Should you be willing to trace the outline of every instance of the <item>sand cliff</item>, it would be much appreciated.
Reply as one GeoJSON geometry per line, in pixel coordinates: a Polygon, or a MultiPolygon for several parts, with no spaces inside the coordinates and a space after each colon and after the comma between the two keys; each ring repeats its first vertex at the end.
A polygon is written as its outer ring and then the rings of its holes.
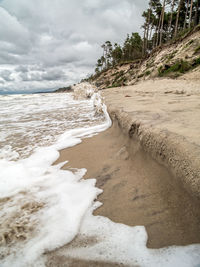
{"type": "Polygon", "coordinates": [[[148,246],[157,248],[172,245],[183,245],[200,242],[200,214],[199,210],[200,192],[200,143],[199,139],[200,127],[199,121],[200,115],[200,101],[199,80],[183,80],[160,79],[144,81],[130,87],[111,88],[101,91],[113,122],[112,128],[103,133],[88,139],[84,139],[80,145],[61,151],[59,162],[71,159],[63,168],[87,168],[86,178],[96,177],[97,181],[97,186],[105,191],[98,198],[104,205],[95,211],[95,214],[106,216],[112,220],[130,225],[145,225],[149,236],[148,246]]]}
{"type": "Polygon", "coordinates": [[[122,86],[133,85],[140,81],[147,80],[158,77],[182,78],[185,74],[189,72],[189,75],[187,75],[187,79],[194,79],[198,78],[200,67],[200,26],[198,25],[197,27],[178,40],[171,43],[168,43],[162,47],[158,47],[149,54],[147,58],[145,58],[131,62],[122,62],[107,69],[104,69],[100,72],[93,75],[86,80],[94,84],[100,89],[105,89],[109,87],[117,87],[122,86]]]}
{"type": "Polygon", "coordinates": [[[200,131],[200,84],[199,80],[193,81],[164,79],[146,81],[134,86],[108,89],[103,91],[110,115],[113,119],[117,119],[119,125],[124,133],[128,135],[135,144],[134,151],[140,146],[157,161],[167,167],[173,174],[176,179],[180,180],[186,190],[194,197],[200,200],[200,141],[199,137],[200,131]]]}

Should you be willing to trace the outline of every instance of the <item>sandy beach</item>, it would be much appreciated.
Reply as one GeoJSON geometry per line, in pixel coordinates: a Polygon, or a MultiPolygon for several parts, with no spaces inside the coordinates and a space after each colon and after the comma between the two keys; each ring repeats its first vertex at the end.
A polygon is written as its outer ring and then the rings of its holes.
{"type": "Polygon", "coordinates": [[[104,204],[93,214],[105,216],[116,222],[118,222],[133,226],[138,225],[145,225],[149,236],[148,243],[148,247],[157,248],[172,245],[183,245],[200,242],[200,236],[197,234],[200,230],[198,204],[194,205],[189,194],[174,180],[172,175],[167,169],[156,162],[141,150],[137,151],[136,155],[131,155],[129,151],[129,140],[121,132],[115,122],[111,129],[98,135],[88,139],[84,139],[80,145],[61,151],[59,162],[70,158],[70,161],[64,167],[64,169],[77,168],[87,168],[87,173],[85,178],[91,178],[95,177],[97,180],[96,186],[104,190],[98,199],[104,204]]]}
{"type": "Polygon", "coordinates": [[[0,80],[0,267],[200,267],[200,0],[182,1],[171,0],[119,1],[78,1],[46,0],[36,1],[12,0],[0,0],[1,27],[0,80]]]}
{"type": "Polygon", "coordinates": [[[114,221],[133,226],[138,225],[143,225],[147,228],[148,238],[147,246],[152,249],[174,245],[185,245],[200,242],[200,235],[199,188],[199,155],[195,157],[199,150],[199,126],[196,122],[199,115],[200,96],[198,90],[198,83],[193,82],[189,88],[186,81],[163,80],[163,82],[157,81],[147,81],[135,86],[108,89],[103,91],[108,109],[113,120],[113,126],[105,132],[91,138],[84,139],[82,143],[74,147],[62,150],[59,159],[56,163],[71,159],[63,168],[67,169],[76,168],[87,168],[86,178],[97,178],[96,186],[103,189],[103,193],[97,199],[104,204],[93,214],[105,216],[114,221]],[[145,133],[146,127],[148,127],[149,137],[149,143],[141,138],[145,133]],[[139,125],[134,136],[133,121],[139,125]],[[172,165],[174,157],[176,164],[172,165]],[[157,153],[156,149],[163,152],[157,153]],[[190,168],[190,172],[184,171],[190,168]],[[154,150],[150,151],[152,145],[154,150]],[[181,165],[184,163],[185,169],[181,165]]]}

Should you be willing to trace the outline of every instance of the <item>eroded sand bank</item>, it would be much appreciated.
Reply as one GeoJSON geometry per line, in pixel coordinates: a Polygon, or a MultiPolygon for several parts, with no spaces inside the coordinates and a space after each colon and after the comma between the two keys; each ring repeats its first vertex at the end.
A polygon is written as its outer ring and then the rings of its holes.
{"type": "Polygon", "coordinates": [[[152,157],[163,164],[172,171],[174,175],[178,178],[189,193],[200,200],[200,141],[199,137],[200,131],[200,81],[175,80],[163,79],[164,80],[147,81],[134,86],[105,90],[104,93],[111,116],[117,118],[123,131],[129,134],[133,140],[139,141],[145,151],[149,153],[152,157]]]}
{"type": "MultiPolygon", "coordinates": [[[[160,81],[147,81],[135,86],[108,89],[103,91],[108,109],[113,121],[112,128],[91,138],[84,139],[82,143],[74,147],[61,151],[60,158],[56,163],[71,159],[63,168],[87,168],[86,178],[97,178],[97,186],[105,191],[97,199],[104,204],[95,211],[95,215],[103,215],[114,221],[133,226],[138,225],[145,225],[148,235],[148,241],[147,246],[151,248],[158,248],[173,245],[185,245],[195,243],[200,243],[200,213],[199,209],[200,189],[200,142],[199,138],[200,128],[200,91],[198,82],[164,80],[160,81]]],[[[59,254],[52,252],[51,258],[55,263],[59,254]]]]}
{"type": "Polygon", "coordinates": [[[61,155],[59,161],[63,161],[70,157],[70,162],[63,167],[66,168],[87,168],[87,173],[85,178],[96,178],[97,182],[96,186],[104,190],[98,199],[104,204],[95,211],[95,215],[102,215],[107,217],[116,222],[124,223],[131,226],[138,225],[145,225],[148,235],[148,247],[157,248],[172,245],[183,245],[200,242],[200,227],[199,220],[200,216],[198,203],[195,204],[191,197],[173,177],[169,171],[150,157],[141,148],[133,154],[131,141],[122,134],[116,121],[110,130],[88,139],[84,139],[82,143],[74,147],[61,151],[61,155]]]}

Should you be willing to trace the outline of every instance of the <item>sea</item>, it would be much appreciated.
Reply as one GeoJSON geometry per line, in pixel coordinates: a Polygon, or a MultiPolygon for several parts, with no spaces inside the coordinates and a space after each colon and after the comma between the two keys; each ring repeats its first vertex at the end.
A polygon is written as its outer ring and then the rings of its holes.
{"type": "Polygon", "coordinates": [[[196,244],[181,247],[175,246],[159,249],[148,249],[146,245],[148,237],[144,226],[131,227],[123,224],[115,223],[103,216],[93,216],[93,210],[103,205],[95,199],[103,191],[95,186],[96,179],[83,179],[86,169],[73,169],[63,170],[62,166],[67,163],[68,159],[63,163],[53,164],[59,157],[59,150],[80,144],[84,138],[89,138],[111,127],[112,123],[100,93],[90,87],[86,94],[81,93],[85,87],[75,93],[59,93],[4,95],[0,95],[0,267],[46,266],[48,253],[65,246],[65,257],[91,261],[109,262],[123,266],[182,266],[200,266],[200,245],[196,244]],[[88,241],[95,238],[95,242],[88,242],[72,248],[67,246],[77,235],[87,237],[88,241]]]}

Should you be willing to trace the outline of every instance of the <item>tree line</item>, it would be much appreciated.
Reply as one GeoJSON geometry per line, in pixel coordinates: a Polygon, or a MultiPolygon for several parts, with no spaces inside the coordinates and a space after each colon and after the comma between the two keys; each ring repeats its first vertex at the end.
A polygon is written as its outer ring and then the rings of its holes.
{"type": "Polygon", "coordinates": [[[143,38],[137,33],[128,34],[123,44],[121,45],[117,43],[113,44],[109,41],[106,41],[102,46],[103,53],[101,57],[97,61],[95,72],[98,73],[115,65],[121,63],[126,62],[130,62],[135,60],[144,58],[152,52],[156,47],[161,46],[165,43],[169,42],[179,37],[189,31],[193,28],[200,23],[200,0],[150,0],[148,4],[148,9],[143,12],[142,16],[144,19],[144,24],[142,25],[143,33],[143,38]]]}

